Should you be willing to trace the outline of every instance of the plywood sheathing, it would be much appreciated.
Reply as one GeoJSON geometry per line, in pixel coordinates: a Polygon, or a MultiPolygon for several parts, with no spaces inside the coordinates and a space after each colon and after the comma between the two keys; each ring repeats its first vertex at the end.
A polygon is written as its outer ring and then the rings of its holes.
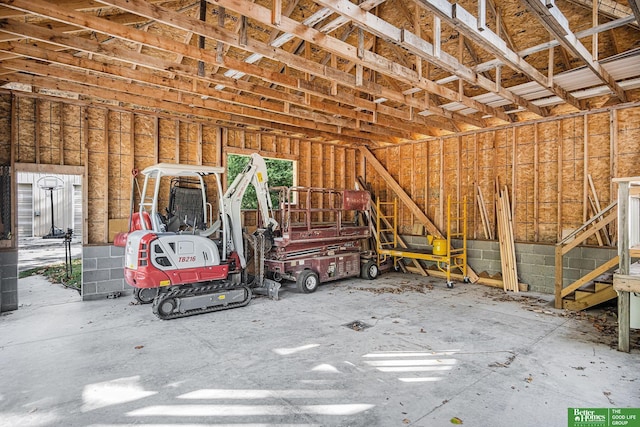
{"type": "MultiPolygon", "coordinates": [[[[611,146],[609,124],[610,126],[610,114],[606,112],[602,113],[594,114],[588,116],[588,162],[587,171],[594,185],[596,194],[601,208],[606,207],[608,203],[603,204],[603,200],[607,201],[611,199],[610,189],[611,185],[608,181],[611,176],[611,146]]],[[[598,209],[593,209],[590,202],[588,203],[589,211],[589,217],[593,216],[598,209]]],[[[589,197],[593,200],[595,199],[588,190],[589,197]]],[[[594,244],[596,240],[593,238],[590,243],[594,244]]]]}
{"type": "Polygon", "coordinates": [[[123,219],[128,218],[130,211],[130,203],[131,171],[134,167],[134,161],[133,120],[133,114],[126,112],[110,111],[108,120],[109,158],[109,180],[108,184],[109,196],[109,219],[123,219]]]}
{"type": "MultiPolygon", "coordinates": [[[[520,241],[535,241],[535,230],[532,224],[537,223],[538,242],[556,242],[558,224],[567,229],[582,218],[584,187],[584,113],[569,117],[473,133],[376,150],[376,156],[385,164],[395,164],[392,173],[438,227],[442,228],[442,197],[448,193],[474,200],[474,183],[483,190],[491,226],[495,227],[493,184],[497,175],[515,194],[516,212],[514,228],[520,241]],[[535,193],[534,182],[524,171],[536,162],[531,147],[536,125],[538,136],[538,215],[532,219],[531,195],[535,193]],[[562,195],[563,210],[558,218],[558,194],[562,195]],[[577,199],[571,209],[563,204],[573,197],[577,199]],[[576,218],[570,215],[572,209],[577,211],[576,218]],[[566,195],[577,191],[577,196],[566,195]]],[[[76,102],[63,102],[57,106],[46,98],[45,108],[62,114],[63,162],[70,165],[82,163],[87,152],[88,243],[101,243],[106,238],[105,219],[128,215],[131,163],[141,169],[156,162],[156,155],[165,162],[184,158],[197,162],[197,150],[190,144],[183,146],[177,134],[198,141],[198,126],[202,126],[202,163],[222,166],[226,152],[251,152],[241,143],[258,144],[264,156],[298,159],[298,184],[309,186],[339,186],[352,187],[356,176],[366,175],[379,197],[384,200],[392,195],[375,174],[365,172],[360,153],[352,148],[260,132],[221,128],[209,123],[182,120],[95,106],[81,106],[76,102]],[[120,176],[107,178],[105,164],[111,171],[119,170],[120,176]],[[85,111],[87,118],[86,136],[83,129],[85,111]],[[117,203],[110,203],[113,194],[117,203]]],[[[631,175],[640,163],[637,142],[640,135],[640,106],[586,114],[588,151],[587,164],[602,204],[607,205],[611,199],[607,167],[619,175],[631,175]],[[613,161],[606,158],[613,151],[611,137],[612,121],[614,115],[616,156],[613,161]]],[[[19,94],[15,99],[17,123],[16,156],[19,162],[36,163],[36,128],[46,129],[45,123],[35,123],[36,97],[19,94]]],[[[39,162],[60,161],[60,156],[48,154],[56,150],[56,144],[45,143],[39,162]]],[[[469,227],[481,237],[481,223],[476,210],[469,209],[469,227]]],[[[402,212],[402,230],[412,230],[414,219],[402,212]]],[[[10,96],[5,94],[6,104],[8,109],[10,96]]]]}
{"type": "Polygon", "coordinates": [[[108,194],[108,184],[109,162],[107,137],[108,131],[107,124],[108,110],[96,108],[87,108],[88,128],[87,152],[88,162],[87,167],[88,201],[88,210],[85,214],[87,218],[88,234],[88,241],[92,243],[105,243],[108,239],[108,231],[105,225],[105,213],[109,213],[107,200],[108,194]]]}
{"type": "Polygon", "coordinates": [[[577,116],[560,121],[562,132],[560,136],[562,145],[562,189],[561,202],[563,207],[562,228],[563,237],[581,226],[585,220],[583,217],[584,195],[584,135],[583,116],[577,116]]]}
{"type": "Polygon", "coordinates": [[[36,112],[37,116],[36,121],[38,124],[38,135],[36,136],[39,143],[39,161],[48,164],[60,164],[60,139],[61,141],[60,111],[61,105],[47,100],[42,100],[37,103],[37,108],[36,112]]]}
{"type": "Polygon", "coordinates": [[[515,164],[513,180],[513,193],[511,204],[516,206],[512,209],[513,224],[518,224],[518,227],[514,229],[513,238],[520,241],[526,240],[527,236],[534,236],[534,209],[535,205],[534,194],[536,192],[535,183],[534,162],[535,158],[534,154],[536,149],[535,132],[534,125],[515,127],[515,141],[517,141],[515,152],[515,164]]]}
{"type": "Polygon", "coordinates": [[[622,110],[618,112],[618,129],[619,131],[617,141],[617,166],[616,177],[634,176],[638,176],[638,165],[640,165],[640,151],[637,146],[640,140],[640,108],[633,108],[635,109],[622,110]]]}
{"type": "MultiPolygon", "coordinates": [[[[508,187],[511,199],[515,237],[517,241],[556,243],[561,232],[565,234],[582,225],[585,208],[590,216],[586,174],[591,174],[602,207],[613,201],[610,183],[612,176],[633,175],[640,163],[640,153],[637,142],[640,138],[640,106],[620,109],[572,115],[567,117],[438,139],[408,145],[414,152],[425,151],[425,169],[414,169],[414,176],[409,179],[401,169],[409,167],[408,163],[397,161],[399,153],[408,152],[406,146],[378,148],[373,152],[393,177],[401,177],[401,186],[414,197],[425,193],[425,206],[419,206],[439,228],[442,224],[442,200],[448,194],[475,201],[475,185],[480,188],[484,195],[490,226],[495,233],[495,181],[508,187]]],[[[468,233],[482,239],[482,223],[477,210],[469,205],[468,233]]],[[[368,172],[374,192],[385,202],[394,197],[385,184],[368,172]]],[[[400,230],[410,233],[414,219],[400,215],[400,230]]],[[[598,244],[594,237],[588,244],[598,244]]]]}
{"type": "Polygon", "coordinates": [[[63,154],[60,164],[78,166],[82,165],[83,135],[83,129],[82,125],[83,117],[83,111],[82,106],[70,104],[61,104],[62,110],[62,140],[63,154]]]}
{"type": "Polygon", "coordinates": [[[36,100],[32,98],[24,98],[20,97],[16,99],[17,118],[20,124],[17,129],[17,143],[15,149],[15,162],[30,163],[37,163],[36,158],[35,110],[36,100]]]}
{"type": "MultiPolygon", "coordinates": [[[[493,184],[494,180],[493,175],[493,157],[494,155],[492,133],[483,133],[479,134],[475,134],[474,142],[475,146],[474,169],[477,170],[476,183],[483,195],[484,203],[484,209],[486,210],[489,229],[491,235],[496,235],[495,229],[494,212],[495,203],[493,203],[493,195],[495,186],[493,184]]],[[[476,224],[481,224],[482,221],[478,217],[480,213],[475,213],[473,217],[476,224]]],[[[474,227],[475,233],[475,238],[481,236],[478,229],[481,225],[474,227]]]]}
{"type": "Polygon", "coordinates": [[[555,241],[552,237],[557,234],[557,230],[558,206],[557,202],[558,190],[558,151],[559,127],[557,122],[545,122],[537,125],[538,129],[538,192],[538,216],[537,220],[539,241],[555,241]]]}
{"type": "Polygon", "coordinates": [[[11,161],[11,116],[12,110],[11,106],[12,102],[12,98],[10,94],[0,94],[0,165],[10,165],[11,161]]]}

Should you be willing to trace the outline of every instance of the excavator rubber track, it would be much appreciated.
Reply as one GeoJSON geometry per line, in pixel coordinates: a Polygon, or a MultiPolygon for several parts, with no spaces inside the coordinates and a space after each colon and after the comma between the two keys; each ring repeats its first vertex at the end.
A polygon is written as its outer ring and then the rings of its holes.
{"type": "Polygon", "coordinates": [[[249,287],[236,285],[230,286],[224,282],[223,284],[202,285],[194,287],[182,287],[164,292],[160,292],[154,300],[152,308],[154,314],[159,318],[163,320],[168,320],[246,306],[250,303],[252,296],[252,292],[249,287]]]}

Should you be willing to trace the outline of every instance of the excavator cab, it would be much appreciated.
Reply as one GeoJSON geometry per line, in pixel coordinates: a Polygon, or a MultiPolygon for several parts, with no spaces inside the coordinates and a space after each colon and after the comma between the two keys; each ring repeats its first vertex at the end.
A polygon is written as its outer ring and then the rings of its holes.
{"type": "MultiPolygon", "coordinates": [[[[166,208],[165,223],[167,231],[172,232],[176,232],[181,231],[181,227],[187,228],[190,227],[200,230],[206,229],[207,225],[205,221],[206,207],[212,208],[210,203],[203,205],[202,193],[207,194],[206,181],[204,184],[204,188],[200,188],[200,181],[182,177],[172,178],[168,205],[166,208]]],[[[209,218],[211,219],[212,215],[210,210],[209,218]]]]}

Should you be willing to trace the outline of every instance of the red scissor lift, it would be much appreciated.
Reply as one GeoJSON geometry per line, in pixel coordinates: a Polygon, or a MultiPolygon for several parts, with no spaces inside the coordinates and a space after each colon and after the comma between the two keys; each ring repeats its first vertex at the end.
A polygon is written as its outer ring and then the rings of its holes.
{"type": "Polygon", "coordinates": [[[299,290],[306,293],[314,292],[319,284],[343,278],[359,276],[369,279],[373,279],[378,276],[377,254],[372,251],[363,250],[362,241],[371,237],[369,227],[365,222],[361,213],[369,209],[370,194],[366,191],[302,187],[279,187],[271,189],[278,192],[280,209],[278,213],[281,231],[274,241],[274,247],[265,255],[265,267],[268,277],[277,281],[286,280],[295,281],[299,290]]]}

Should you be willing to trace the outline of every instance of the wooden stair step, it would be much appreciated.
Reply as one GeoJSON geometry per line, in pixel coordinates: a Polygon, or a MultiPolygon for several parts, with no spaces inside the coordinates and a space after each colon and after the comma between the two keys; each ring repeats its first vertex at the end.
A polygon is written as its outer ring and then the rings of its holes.
{"type": "Polygon", "coordinates": [[[589,297],[594,294],[605,291],[613,285],[605,282],[591,281],[581,287],[573,293],[564,298],[570,300],[575,301],[580,300],[584,298],[589,297]]]}
{"type": "Polygon", "coordinates": [[[595,294],[597,292],[593,291],[584,291],[578,290],[574,292],[574,300],[577,301],[591,296],[595,294]]]}
{"type": "Polygon", "coordinates": [[[608,288],[613,286],[613,282],[609,283],[610,282],[604,282],[596,281],[595,284],[595,291],[598,292],[602,291],[608,288]]]}
{"type": "Polygon", "coordinates": [[[609,287],[599,292],[595,292],[585,296],[583,298],[571,300],[566,298],[564,299],[562,304],[565,309],[578,311],[586,309],[608,301],[617,297],[617,294],[613,287],[609,287]]]}

